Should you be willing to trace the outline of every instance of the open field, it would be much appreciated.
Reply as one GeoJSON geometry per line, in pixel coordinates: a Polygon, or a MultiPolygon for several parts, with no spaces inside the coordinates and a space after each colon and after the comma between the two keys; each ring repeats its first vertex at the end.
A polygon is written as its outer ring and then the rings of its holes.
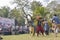
{"type": "Polygon", "coordinates": [[[59,32],[58,37],[55,37],[54,34],[51,33],[49,36],[44,36],[40,35],[39,37],[30,35],[31,34],[26,34],[14,35],[8,35],[2,36],[3,38],[3,40],[60,40],[60,34],[59,32]]]}

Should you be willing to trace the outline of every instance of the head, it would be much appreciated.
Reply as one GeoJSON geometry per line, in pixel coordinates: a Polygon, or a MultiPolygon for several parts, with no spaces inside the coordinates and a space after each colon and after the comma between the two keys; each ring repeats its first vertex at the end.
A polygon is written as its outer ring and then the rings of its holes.
{"type": "Polygon", "coordinates": [[[47,23],[49,22],[45,19],[44,22],[47,23]]]}
{"type": "Polygon", "coordinates": [[[42,19],[42,17],[39,17],[39,19],[42,19]]]}
{"type": "Polygon", "coordinates": [[[55,25],[55,23],[54,19],[52,23],[54,23],[55,25]]]}
{"type": "Polygon", "coordinates": [[[57,14],[54,14],[54,16],[57,16],[57,14]]]}

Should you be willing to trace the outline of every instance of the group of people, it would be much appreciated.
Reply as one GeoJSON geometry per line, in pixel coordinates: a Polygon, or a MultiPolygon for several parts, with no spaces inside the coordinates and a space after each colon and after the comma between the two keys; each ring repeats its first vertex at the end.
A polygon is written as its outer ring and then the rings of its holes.
{"type": "MultiPolygon", "coordinates": [[[[37,27],[32,27],[31,31],[32,29],[33,33],[34,36],[36,31],[37,35],[38,37],[41,32],[43,36],[45,33],[45,35],[49,35],[50,27],[48,23],[48,20],[44,19],[40,17],[38,18],[37,19],[37,27]]],[[[60,20],[59,18],[55,13],[54,16],[53,16],[51,21],[53,25],[51,26],[54,28],[54,32],[57,38],[57,34],[59,30],[60,20]]],[[[33,24],[34,24],[34,23],[33,22],[33,24]]]]}
{"type": "Polygon", "coordinates": [[[45,19],[40,18],[36,21],[38,21],[37,23],[36,32],[38,37],[40,32],[41,33],[42,33],[43,36],[45,32],[46,35],[49,35],[49,28],[48,21],[45,19]]]}
{"type": "MultiPolygon", "coordinates": [[[[29,28],[30,33],[33,33],[33,37],[34,36],[36,32],[38,37],[41,32],[44,37],[44,33],[45,35],[49,35],[50,29],[50,27],[48,23],[48,20],[44,18],[44,19],[40,17],[38,17],[37,20],[37,26],[34,25],[34,20],[33,22],[34,18],[32,21],[30,29],[29,28]]],[[[53,17],[52,16],[52,20],[51,23],[52,21],[52,26],[54,29],[55,36],[57,37],[57,35],[59,30],[60,24],[60,19],[59,18],[55,13],[53,17]]],[[[3,39],[1,36],[0,39],[3,39]]]]}

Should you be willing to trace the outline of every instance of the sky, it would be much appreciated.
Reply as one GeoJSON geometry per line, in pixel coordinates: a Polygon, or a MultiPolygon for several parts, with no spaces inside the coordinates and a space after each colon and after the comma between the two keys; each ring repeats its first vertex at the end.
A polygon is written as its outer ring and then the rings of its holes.
{"type": "Polygon", "coordinates": [[[53,0],[36,0],[39,1],[44,5],[42,6],[47,6],[48,3],[52,1],[53,0]]]}
{"type": "MultiPolygon", "coordinates": [[[[0,8],[4,6],[7,6],[11,8],[12,10],[16,5],[17,4],[12,4],[12,1],[14,0],[0,0],[0,8]]],[[[43,5],[44,6],[45,6],[50,2],[53,0],[38,0],[36,1],[40,1],[43,5]]]]}
{"type": "Polygon", "coordinates": [[[9,7],[12,9],[16,6],[16,4],[12,4],[12,1],[14,0],[0,0],[0,8],[4,6],[8,6],[9,7]]]}

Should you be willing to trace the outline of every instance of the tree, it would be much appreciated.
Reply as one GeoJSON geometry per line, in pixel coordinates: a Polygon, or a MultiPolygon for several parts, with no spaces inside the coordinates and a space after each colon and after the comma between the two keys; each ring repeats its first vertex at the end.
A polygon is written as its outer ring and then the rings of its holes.
{"type": "Polygon", "coordinates": [[[28,24],[29,19],[28,21],[28,14],[31,18],[31,15],[27,13],[25,9],[27,9],[27,12],[30,8],[29,4],[30,6],[30,1],[28,0],[14,0],[14,4],[15,2],[19,8],[23,10],[22,11],[24,15],[23,14],[24,18],[26,18],[27,19],[27,23],[25,24],[28,24]]]}
{"type": "Polygon", "coordinates": [[[5,7],[5,6],[1,8],[0,11],[0,16],[4,17],[8,17],[8,16],[10,9],[9,7],[5,7]]]}
{"type": "Polygon", "coordinates": [[[42,4],[41,3],[36,1],[32,1],[31,3],[31,7],[32,11],[36,9],[38,7],[42,6],[42,4]]]}
{"type": "MultiPolygon", "coordinates": [[[[18,4],[17,5],[18,8],[19,6],[20,10],[21,8],[25,16],[27,16],[26,11],[25,13],[25,8],[29,9],[29,2],[30,4],[29,0],[14,0],[14,3],[18,4]]],[[[28,10],[27,9],[27,11],[28,11],[28,10]]]]}
{"type": "Polygon", "coordinates": [[[10,16],[13,18],[15,17],[16,18],[20,17],[20,11],[15,8],[16,9],[11,10],[10,16]]]}
{"type": "Polygon", "coordinates": [[[57,1],[54,1],[50,2],[47,6],[48,10],[49,9],[51,17],[50,15],[51,18],[54,14],[57,14],[59,17],[60,13],[60,5],[57,1]]]}
{"type": "Polygon", "coordinates": [[[24,25],[24,21],[25,23],[22,11],[18,9],[14,8],[15,9],[11,10],[10,16],[11,18],[15,18],[17,24],[15,25],[24,25]]]}
{"type": "Polygon", "coordinates": [[[31,8],[33,12],[33,16],[36,17],[37,15],[40,16],[45,17],[48,12],[49,14],[49,11],[44,7],[41,6],[43,5],[39,2],[35,1],[33,1],[31,5],[31,8]]]}

